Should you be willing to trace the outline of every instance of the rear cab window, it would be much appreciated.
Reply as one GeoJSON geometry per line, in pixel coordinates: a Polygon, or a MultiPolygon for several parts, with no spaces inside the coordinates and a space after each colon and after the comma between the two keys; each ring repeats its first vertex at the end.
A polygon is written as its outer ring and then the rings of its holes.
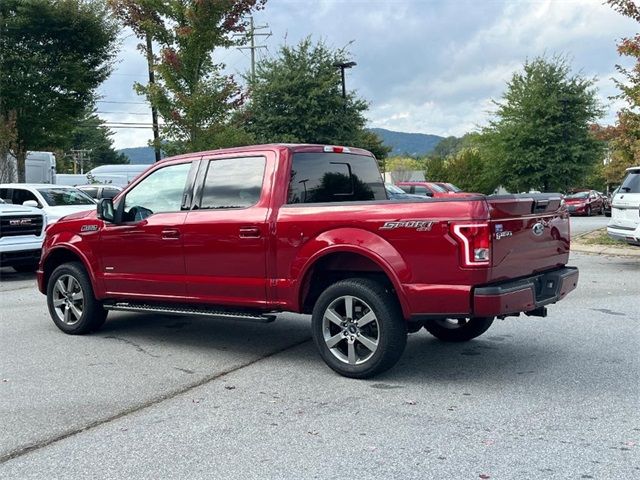
{"type": "Polygon", "coordinates": [[[387,200],[384,184],[375,159],[371,156],[341,153],[319,152],[302,152],[293,154],[287,204],[296,204],[382,200],[387,200]]]}

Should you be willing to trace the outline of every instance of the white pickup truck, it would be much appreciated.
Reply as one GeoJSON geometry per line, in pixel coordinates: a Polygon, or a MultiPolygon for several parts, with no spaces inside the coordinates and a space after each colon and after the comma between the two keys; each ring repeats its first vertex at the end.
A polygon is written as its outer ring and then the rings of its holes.
{"type": "Polygon", "coordinates": [[[0,198],[0,267],[12,267],[19,272],[32,272],[36,270],[40,256],[46,223],[45,215],[39,209],[25,206],[5,204],[0,198]]]}

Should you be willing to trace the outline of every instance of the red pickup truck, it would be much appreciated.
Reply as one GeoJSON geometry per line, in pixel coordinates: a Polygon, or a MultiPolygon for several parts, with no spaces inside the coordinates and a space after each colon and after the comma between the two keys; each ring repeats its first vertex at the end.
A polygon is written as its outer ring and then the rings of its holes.
{"type": "Polygon", "coordinates": [[[288,311],[312,314],[312,335],[323,359],[334,370],[348,377],[365,378],[386,370],[397,362],[405,348],[407,333],[423,328],[444,341],[467,341],[484,333],[496,317],[546,314],[546,306],[561,299],[577,286],[578,269],[566,266],[569,255],[569,220],[559,195],[482,196],[388,201],[376,160],[369,152],[355,148],[309,145],[264,145],[182,155],[154,164],[114,199],[102,199],[96,211],[69,215],[48,228],[38,271],[39,290],[47,295],[48,308],[55,325],[68,334],[84,334],[101,328],[109,310],[119,310],[214,316],[249,321],[273,321],[277,312],[288,311]]]}

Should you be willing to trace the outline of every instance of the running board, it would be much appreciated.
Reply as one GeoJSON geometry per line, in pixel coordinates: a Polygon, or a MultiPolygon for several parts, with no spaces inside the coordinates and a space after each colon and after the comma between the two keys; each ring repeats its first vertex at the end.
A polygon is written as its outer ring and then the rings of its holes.
{"type": "Polygon", "coordinates": [[[252,313],[244,311],[233,311],[219,310],[202,307],[186,306],[157,305],[144,303],[120,302],[106,302],[102,305],[106,310],[121,311],[148,312],[178,315],[196,315],[223,318],[262,323],[269,323],[275,321],[276,314],[266,314],[252,313]]]}

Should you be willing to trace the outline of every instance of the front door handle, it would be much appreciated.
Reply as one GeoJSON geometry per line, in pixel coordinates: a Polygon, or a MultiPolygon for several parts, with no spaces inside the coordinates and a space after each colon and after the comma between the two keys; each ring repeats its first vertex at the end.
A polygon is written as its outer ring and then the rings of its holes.
{"type": "Polygon", "coordinates": [[[239,231],[239,234],[240,238],[258,238],[261,236],[260,229],[257,227],[241,227],[239,231]]]}
{"type": "Polygon", "coordinates": [[[161,238],[164,240],[176,240],[179,238],[180,234],[178,230],[176,229],[166,229],[161,231],[161,238]]]}

